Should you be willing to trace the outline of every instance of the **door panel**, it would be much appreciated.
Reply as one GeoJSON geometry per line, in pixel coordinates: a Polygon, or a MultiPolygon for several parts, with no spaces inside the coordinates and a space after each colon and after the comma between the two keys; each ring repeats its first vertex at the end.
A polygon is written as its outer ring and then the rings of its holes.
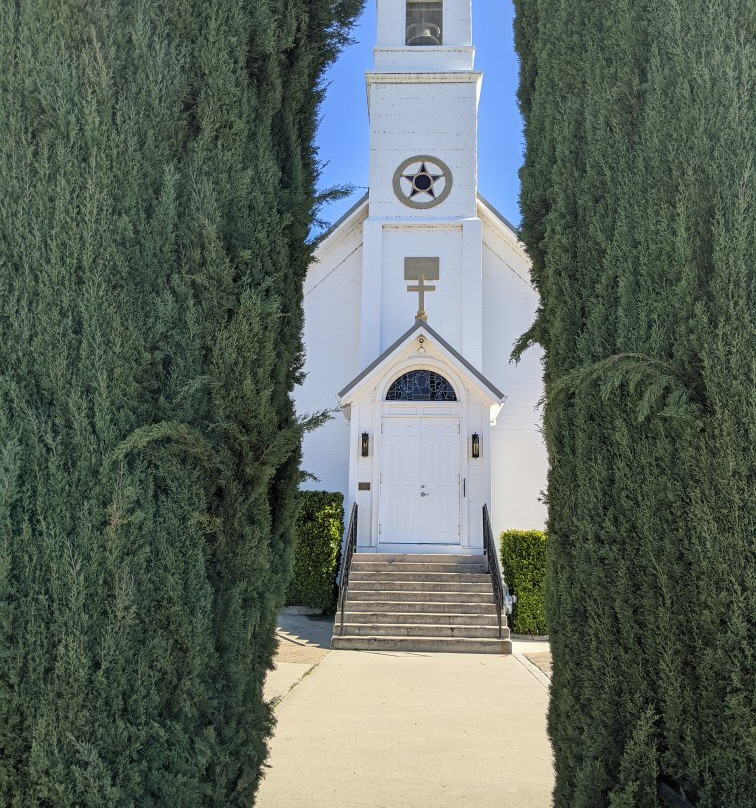
{"type": "Polygon", "coordinates": [[[415,418],[386,418],[383,422],[380,499],[380,543],[441,543],[456,544],[460,542],[459,476],[460,472],[459,419],[415,418]]]}
{"type": "Polygon", "coordinates": [[[420,525],[420,500],[418,493],[420,482],[420,419],[416,418],[386,420],[382,437],[381,489],[381,540],[398,543],[412,541],[420,525]]]}
{"type": "Polygon", "coordinates": [[[459,543],[459,442],[458,421],[426,419],[422,423],[421,458],[421,487],[424,494],[420,512],[422,541],[441,543],[459,543]]]}

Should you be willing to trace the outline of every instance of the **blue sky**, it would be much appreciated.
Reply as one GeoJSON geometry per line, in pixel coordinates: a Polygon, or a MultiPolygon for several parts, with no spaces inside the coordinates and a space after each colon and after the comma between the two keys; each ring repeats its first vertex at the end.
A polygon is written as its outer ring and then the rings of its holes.
{"type": "MultiPolygon", "coordinates": [[[[479,192],[513,223],[520,222],[518,203],[519,183],[517,174],[523,155],[522,122],[516,102],[518,63],[514,49],[512,28],[513,10],[511,0],[473,0],[473,39],[476,49],[475,68],[484,72],[479,114],[479,192]]],[[[343,52],[326,77],[329,84],[326,97],[321,109],[321,121],[317,137],[320,161],[326,164],[320,182],[321,188],[350,183],[356,187],[351,198],[325,205],[320,216],[332,223],[365,192],[367,184],[369,136],[364,73],[373,67],[372,49],[375,41],[376,21],[375,0],[367,0],[365,11],[353,32],[354,43],[343,52]]]]}

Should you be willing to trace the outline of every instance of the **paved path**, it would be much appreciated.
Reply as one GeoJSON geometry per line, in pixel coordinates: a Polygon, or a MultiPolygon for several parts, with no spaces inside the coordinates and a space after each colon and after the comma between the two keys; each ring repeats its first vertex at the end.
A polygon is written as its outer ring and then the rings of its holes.
{"type": "Polygon", "coordinates": [[[276,706],[278,725],[271,743],[270,763],[256,802],[256,808],[521,808],[549,808],[553,779],[551,753],[545,730],[547,691],[543,681],[513,656],[422,653],[331,651],[276,706]]]}
{"type": "Polygon", "coordinates": [[[274,669],[268,672],[264,687],[264,697],[266,701],[279,701],[314,667],[325,657],[329,650],[333,627],[333,619],[312,615],[285,611],[278,614],[277,634],[279,645],[274,660],[274,669]]]}

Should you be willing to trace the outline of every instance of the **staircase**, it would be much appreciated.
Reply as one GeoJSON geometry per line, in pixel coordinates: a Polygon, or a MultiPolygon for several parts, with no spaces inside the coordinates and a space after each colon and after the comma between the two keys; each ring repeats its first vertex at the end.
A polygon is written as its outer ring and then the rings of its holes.
{"type": "Polygon", "coordinates": [[[494,595],[486,556],[452,555],[399,555],[355,553],[352,558],[344,609],[343,634],[339,634],[341,617],[337,612],[332,645],[334,649],[395,651],[492,653],[501,654],[511,653],[511,642],[505,622],[500,639],[494,595]]]}

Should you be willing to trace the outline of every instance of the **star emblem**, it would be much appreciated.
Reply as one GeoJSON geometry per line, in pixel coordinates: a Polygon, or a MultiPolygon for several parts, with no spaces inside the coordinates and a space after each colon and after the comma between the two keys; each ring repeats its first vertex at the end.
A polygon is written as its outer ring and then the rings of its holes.
{"type": "Polygon", "coordinates": [[[407,158],[400,163],[395,170],[392,182],[394,192],[402,204],[415,209],[429,209],[441,204],[450,194],[452,186],[452,174],[448,166],[440,159],[431,155],[418,154],[407,158]]]}
{"type": "Polygon", "coordinates": [[[402,178],[407,180],[411,183],[411,187],[409,197],[412,198],[419,194],[427,194],[434,200],[436,196],[434,188],[435,183],[444,177],[443,173],[441,174],[434,174],[429,171],[424,160],[422,161],[420,167],[415,173],[409,174],[402,174],[402,178]]]}

